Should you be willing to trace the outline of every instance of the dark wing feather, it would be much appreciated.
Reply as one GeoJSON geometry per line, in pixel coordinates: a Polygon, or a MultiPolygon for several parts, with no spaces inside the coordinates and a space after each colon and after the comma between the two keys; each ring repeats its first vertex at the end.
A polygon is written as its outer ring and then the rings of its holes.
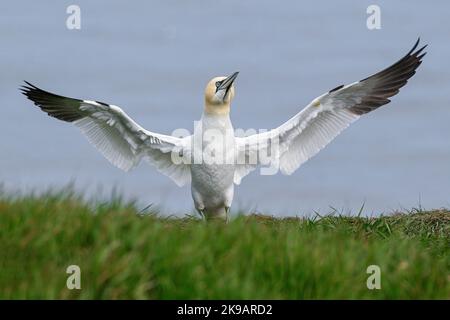
{"type": "Polygon", "coordinates": [[[23,85],[20,89],[22,93],[36,105],[49,115],[58,119],[68,122],[72,122],[80,119],[86,116],[79,108],[82,102],[82,100],[70,98],[54,94],[43,90],[26,81],[24,82],[28,85],[23,85]]]}
{"type": "Polygon", "coordinates": [[[355,114],[360,115],[373,111],[381,106],[390,102],[388,98],[393,96],[398,93],[400,88],[404,86],[407,82],[415,73],[418,66],[422,63],[421,59],[427,54],[421,52],[427,47],[426,45],[415,51],[421,38],[419,38],[412,49],[401,59],[389,67],[371,76],[360,81],[357,85],[358,86],[370,88],[365,96],[360,100],[362,101],[350,107],[349,110],[355,114]]]}
{"type": "Polygon", "coordinates": [[[37,106],[49,115],[58,119],[68,122],[73,122],[96,148],[114,165],[126,171],[137,165],[143,156],[161,172],[173,179],[180,186],[190,181],[190,167],[184,163],[177,165],[172,160],[171,153],[174,149],[178,152],[189,152],[183,139],[151,132],[143,128],[127,115],[120,107],[97,101],[74,99],[54,94],[43,90],[25,81],[26,85],[21,86],[21,92],[37,106]]]}

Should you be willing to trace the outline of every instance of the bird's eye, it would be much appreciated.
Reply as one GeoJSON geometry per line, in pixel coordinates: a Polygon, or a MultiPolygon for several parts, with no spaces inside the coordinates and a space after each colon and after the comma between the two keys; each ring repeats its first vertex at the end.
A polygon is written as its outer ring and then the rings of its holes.
{"type": "Polygon", "coordinates": [[[221,85],[221,81],[217,81],[215,84],[216,88],[217,88],[221,85]]]}

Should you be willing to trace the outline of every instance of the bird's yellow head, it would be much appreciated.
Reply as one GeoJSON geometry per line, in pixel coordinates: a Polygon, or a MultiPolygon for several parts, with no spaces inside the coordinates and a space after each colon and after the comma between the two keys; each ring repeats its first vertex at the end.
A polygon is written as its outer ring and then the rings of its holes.
{"type": "Polygon", "coordinates": [[[205,89],[205,113],[217,115],[224,115],[229,114],[230,110],[230,103],[233,98],[235,93],[233,83],[237,76],[239,72],[234,72],[231,76],[227,77],[216,77],[209,81],[205,89]]]}

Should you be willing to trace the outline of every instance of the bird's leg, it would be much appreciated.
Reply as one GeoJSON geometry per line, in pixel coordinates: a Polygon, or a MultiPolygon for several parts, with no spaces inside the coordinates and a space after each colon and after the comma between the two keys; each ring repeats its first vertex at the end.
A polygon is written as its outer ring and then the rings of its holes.
{"type": "Polygon", "coordinates": [[[200,209],[196,208],[197,213],[199,214],[202,219],[203,220],[205,221],[206,220],[204,212],[204,209],[200,209]]]}
{"type": "Polygon", "coordinates": [[[230,207],[225,206],[226,218],[226,222],[228,225],[229,221],[229,213],[230,207]]]}

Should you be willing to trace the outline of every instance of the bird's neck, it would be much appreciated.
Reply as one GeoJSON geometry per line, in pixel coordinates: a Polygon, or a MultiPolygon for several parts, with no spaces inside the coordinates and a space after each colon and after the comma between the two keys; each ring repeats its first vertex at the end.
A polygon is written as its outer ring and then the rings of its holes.
{"type": "Polygon", "coordinates": [[[225,116],[229,117],[230,111],[230,104],[229,102],[221,104],[211,104],[210,102],[206,101],[205,102],[204,113],[205,115],[218,116],[225,116]]]}
{"type": "Polygon", "coordinates": [[[205,111],[202,116],[202,125],[204,129],[220,129],[220,130],[224,129],[224,130],[232,128],[231,119],[230,121],[229,113],[210,113],[205,111]]]}

